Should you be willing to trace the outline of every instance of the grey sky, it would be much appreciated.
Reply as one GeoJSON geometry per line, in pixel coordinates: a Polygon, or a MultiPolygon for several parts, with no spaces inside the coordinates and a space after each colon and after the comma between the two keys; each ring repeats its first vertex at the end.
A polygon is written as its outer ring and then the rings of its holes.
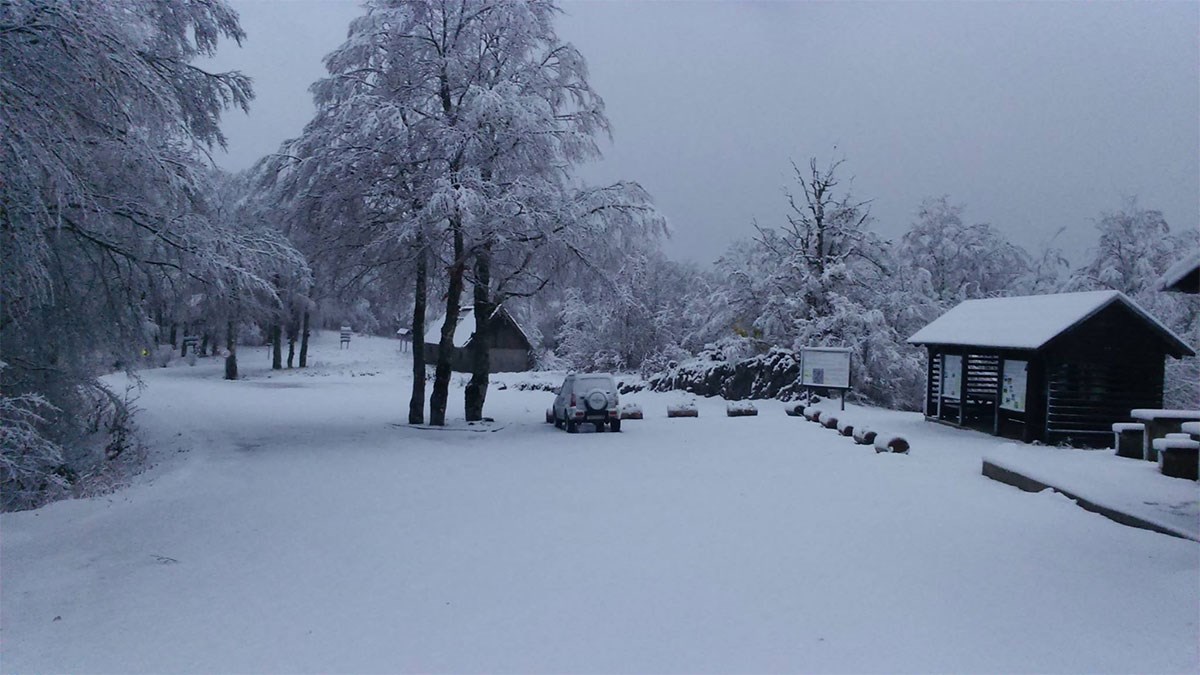
{"type": "MultiPolygon", "coordinates": [[[[753,218],[765,226],[782,221],[791,160],[843,158],[858,197],[872,199],[877,230],[889,238],[904,232],[922,198],[944,194],[967,205],[968,220],[991,222],[1022,246],[1035,249],[1062,226],[1067,230],[1055,243],[1076,257],[1095,240],[1091,222],[1103,211],[1119,207],[1124,196],[1137,194],[1142,205],[1162,210],[1173,229],[1197,228],[1200,220],[1200,3],[875,3],[567,2],[558,31],[588,58],[594,87],[605,98],[615,135],[603,161],[583,169],[587,180],[636,179],[648,188],[675,228],[667,249],[677,258],[710,261],[732,241],[749,234],[753,218]]],[[[249,38],[242,50],[227,44],[213,66],[241,69],[254,78],[258,97],[249,116],[232,112],[225,123],[231,151],[217,161],[229,169],[241,169],[299,132],[313,111],[306,86],[323,74],[320,58],[343,41],[348,21],[359,12],[356,1],[233,0],[249,38]]]]}

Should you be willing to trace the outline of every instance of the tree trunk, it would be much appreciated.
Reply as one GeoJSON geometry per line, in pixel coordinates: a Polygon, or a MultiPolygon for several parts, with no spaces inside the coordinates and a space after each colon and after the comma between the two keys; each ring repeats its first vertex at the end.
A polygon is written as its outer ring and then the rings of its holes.
{"type": "MultiPolygon", "coordinates": [[[[208,333],[203,333],[197,356],[204,357],[209,356],[210,341],[210,337],[208,333]]],[[[215,345],[212,345],[214,349],[215,351],[215,345]]]]}
{"type": "Polygon", "coordinates": [[[472,377],[465,390],[465,417],[467,421],[479,421],[483,419],[483,409],[487,392],[490,370],[489,346],[491,341],[491,318],[493,311],[490,295],[490,254],[486,247],[477,253],[475,264],[475,283],[473,289],[476,328],[472,344],[471,356],[472,362],[472,377]]]}
{"type": "Polygon", "coordinates": [[[171,325],[169,337],[170,343],[173,348],[177,346],[177,324],[173,323],[171,325]]]}
{"type": "Polygon", "coordinates": [[[272,347],[272,369],[277,370],[282,369],[282,330],[280,325],[277,323],[271,326],[270,332],[272,347]]]}
{"type": "Polygon", "coordinates": [[[224,378],[227,380],[237,380],[238,374],[236,348],[236,338],[234,322],[231,320],[227,322],[226,331],[226,337],[227,355],[225,361],[225,369],[224,378]]]}
{"type": "Polygon", "coordinates": [[[418,233],[417,245],[419,249],[417,261],[414,294],[414,307],[411,324],[413,376],[412,392],[409,407],[409,424],[424,424],[424,416],[425,376],[426,372],[423,337],[425,332],[425,321],[427,294],[427,281],[428,265],[423,233],[418,233]]]}
{"type": "Polygon", "coordinates": [[[288,350],[286,363],[287,369],[292,369],[294,365],[297,338],[299,328],[293,315],[289,320],[287,331],[288,350]]]}
{"type": "Polygon", "coordinates": [[[463,285],[464,267],[464,239],[460,217],[456,215],[450,219],[450,227],[453,234],[454,261],[449,271],[445,321],[441,331],[433,388],[430,400],[430,426],[444,426],[451,374],[451,359],[454,351],[453,338],[456,329],[463,285]]]}
{"type": "Polygon", "coordinates": [[[302,325],[300,337],[301,339],[299,355],[299,367],[303,368],[307,367],[307,360],[310,332],[310,314],[307,310],[303,313],[302,320],[302,325]]]}

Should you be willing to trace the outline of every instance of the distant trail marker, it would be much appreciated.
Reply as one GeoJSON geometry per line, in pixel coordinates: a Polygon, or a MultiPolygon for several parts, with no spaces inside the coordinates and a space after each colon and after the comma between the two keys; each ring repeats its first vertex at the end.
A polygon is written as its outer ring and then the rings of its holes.
{"type": "Polygon", "coordinates": [[[349,348],[352,332],[351,326],[342,326],[340,330],[340,337],[339,350],[343,348],[347,349],[349,348]]]}

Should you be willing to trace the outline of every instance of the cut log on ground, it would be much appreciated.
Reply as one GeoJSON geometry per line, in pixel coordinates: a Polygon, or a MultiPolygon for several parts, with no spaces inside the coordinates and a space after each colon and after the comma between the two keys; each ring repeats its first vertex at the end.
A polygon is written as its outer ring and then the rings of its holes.
{"type": "Polygon", "coordinates": [[[639,420],[643,419],[643,411],[639,404],[633,403],[628,403],[621,406],[620,419],[632,419],[639,420]]]}
{"type": "Polygon", "coordinates": [[[853,435],[854,431],[854,427],[849,423],[845,421],[839,421],[837,428],[838,432],[843,436],[849,437],[853,435]]]}
{"type": "Polygon", "coordinates": [[[886,434],[877,434],[874,445],[877,453],[888,452],[903,454],[907,454],[910,450],[910,446],[907,440],[899,436],[886,434]]]}
{"type": "Polygon", "coordinates": [[[669,405],[667,409],[667,418],[688,417],[698,417],[698,411],[694,403],[682,403],[678,404],[669,405]]]}
{"type": "Polygon", "coordinates": [[[829,429],[837,429],[839,421],[836,416],[828,415],[822,417],[821,422],[822,426],[829,429]]]}
{"type": "Polygon", "coordinates": [[[877,434],[876,432],[865,428],[859,428],[854,430],[853,435],[855,442],[861,445],[873,445],[877,434]]]}
{"type": "Polygon", "coordinates": [[[726,408],[727,416],[731,417],[754,416],[758,416],[758,410],[750,401],[732,401],[727,404],[726,408]]]}
{"type": "Polygon", "coordinates": [[[812,422],[820,422],[821,411],[816,409],[806,408],[804,411],[803,416],[808,420],[812,422]]]}

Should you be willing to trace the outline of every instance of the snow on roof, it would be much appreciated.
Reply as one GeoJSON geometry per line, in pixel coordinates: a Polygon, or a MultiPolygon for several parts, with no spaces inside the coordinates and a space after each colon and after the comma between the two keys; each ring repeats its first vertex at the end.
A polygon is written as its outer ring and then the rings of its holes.
{"type": "MultiPolygon", "coordinates": [[[[476,325],[473,306],[465,306],[460,309],[459,317],[453,340],[454,347],[459,348],[465,347],[475,333],[476,325]]],[[[426,331],[424,338],[425,344],[439,344],[441,337],[441,331],[445,320],[433,322],[426,331]]],[[[501,307],[497,307],[492,316],[493,321],[502,314],[525,336],[528,343],[528,338],[523,328],[501,307]]]]}
{"type": "MultiPolygon", "coordinates": [[[[476,324],[472,306],[461,307],[453,339],[453,345],[457,348],[465,347],[475,332],[476,324]]],[[[442,328],[445,324],[444,320],[440,322],[436,321],[431,324],[425,333],[424,342],[428,344],[440,344],[442,328]]]]}
{"type": "Polygon", "coordinates": [[[1190,274],[1195,274],[1200,267],[1200,251],[1194,251],[1181,259],[1168,268],[1161,280],[1161,288],[1166,289],[1170,289],[1180,283],[1186,277],[1190,274]]]}
{"type": "Polygon", "coordinates": [[[964,301],[910,337],[907,342],[915,344],[937,344],[1037,350],[1063,332],[1114,302],[1123,303],[1180,347],[1190,352],[1185,343],[1167,328],[1118,291],[1109,290],[1032,296],[1008,297],[964,301]]]}

